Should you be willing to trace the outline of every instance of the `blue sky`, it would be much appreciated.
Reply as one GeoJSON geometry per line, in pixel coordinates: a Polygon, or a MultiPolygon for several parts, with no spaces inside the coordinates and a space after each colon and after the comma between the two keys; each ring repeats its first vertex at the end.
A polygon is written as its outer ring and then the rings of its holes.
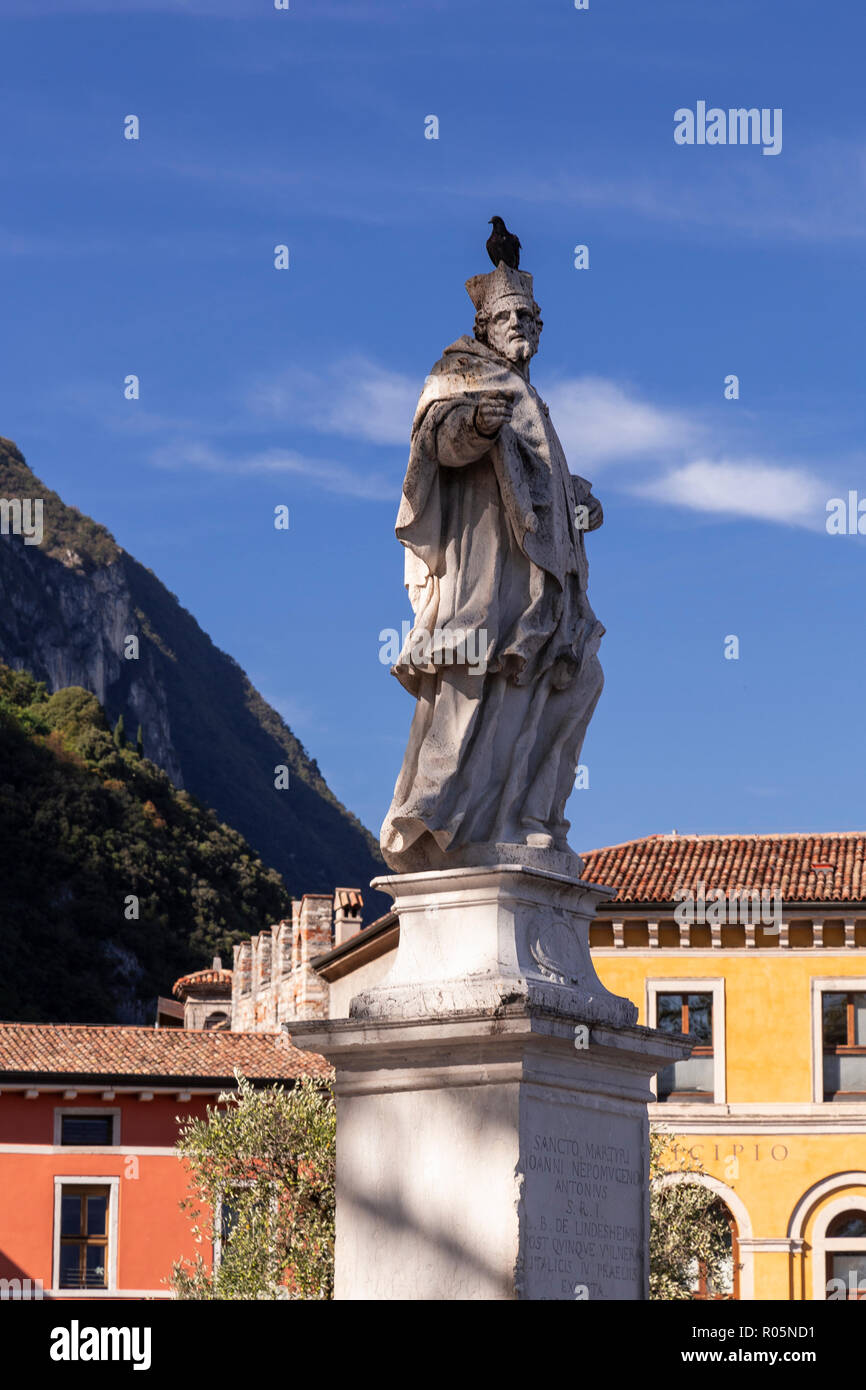
{"type": "Polygon", "coordinates": [[[608,630],[600,652],[608,681],[583,750],[590,786],[571,797],[572,841],[579,850],[655,831],[778,831],[864,828],[866,559],[863,537],[827,535],[826,500],[857,489],[865,499],[863,269],[866,222],[866,118],[862,95],[863,11],[846,0],[728,0],[722,7],[685,0],[592,0],[584,13],[567,0],[293,2],[288,13],[254,0],[0,0],[4,81],[0,90],[0,269],[5,337],[0,390],[0,433],[16,439],[34,470],[65,498],[106,524],[125,548],[152,568],[289,721],[343,801],[377,833],[403,754],[412,702],[379,661],[379,633],[409,616],[393,529],[414,402],[431,364],[473,321],[463,281],[489,267],[483,245],[494,212],[519,234],[546,325],[532,377],[549,402],[573,470],[591,479],[605,506],[605,526],[589,538],[592,603],[608,630]],[[754,146],[676,146],[673,112],[703,100],[711,106],[783,109],[783,150],[773,157],[754,146]],[[123,400],[126,374],[140,376],[141,400],[123,400]],[[275,505],[290,507],[290,531],[273,530],[275,505]],[[290,270],[275,270],[273,247],[290,246],[290,270]],[[590,269],[574,270],[574,245],[590,247],[590,269]],[[126,115],[140,117],[140,140],[122,138],[126,115]],[[723,659],[728,634],[740,637],[740,660],[723,659]],[[740,399],[724,400],[724,378],[739,376],[740,399]],[[439,140],[424,139],[429,114],[439,116],[439,140]]]}

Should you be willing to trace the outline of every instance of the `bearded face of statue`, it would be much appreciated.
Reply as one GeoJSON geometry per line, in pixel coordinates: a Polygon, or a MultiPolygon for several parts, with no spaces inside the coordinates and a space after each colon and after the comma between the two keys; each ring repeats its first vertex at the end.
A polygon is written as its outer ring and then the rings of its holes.
{"type": "Polygon", "coordinates": [[[486,324],[486,340],[492,350],[519,368],[524,368],[537,351],[541,325],[532,307],[524,301],[512,300],[502,301],[493,307],[486,324]]]}

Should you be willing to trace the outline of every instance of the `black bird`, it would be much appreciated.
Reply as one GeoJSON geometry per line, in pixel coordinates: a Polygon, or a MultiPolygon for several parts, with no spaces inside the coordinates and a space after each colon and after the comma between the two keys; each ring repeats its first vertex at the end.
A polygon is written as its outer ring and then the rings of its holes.
{"type": "Polygon", "coordinates": [[[490,220],[493,230],[486,243],[486,249],[495,267],[502,261],[509,267],[518,270],[521,244],[517,236],[509,232],[502,218],[494,215],[490,220]]]}

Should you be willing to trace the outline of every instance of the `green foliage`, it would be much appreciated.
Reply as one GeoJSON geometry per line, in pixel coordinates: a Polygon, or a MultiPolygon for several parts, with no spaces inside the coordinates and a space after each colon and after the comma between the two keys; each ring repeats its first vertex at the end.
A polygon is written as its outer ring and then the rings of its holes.
{"type": "Polygon", "coordinates": [[[13,1021],[151,1021],[156,994],[166,993],[177,976],[206,965],[215,953],[231,955],[231,946],[290,913],[290,899],[276,871],[266,869],[242,837],[186,792],[176,790],[165,773],[130,748],[117,746],[95,696],[77,687],[47,695],[44,685],[0,663],[0,920],[3,924],[3,969],[0,973],[0,1017],[13,1021]],[[138,915],[131,914],[130,898],[138,898],[138,915]]]}
{"type": "Polygon", "coordinates": [[[43,503],[43,538],[41,548],[49,555],[70,567],[90,572],[96,567],[113,562],[122,553],[107,529],[73,507],[66,506],[58,495],[48,488],[33,474],[15,444],[10,440],[0,437],[0,495],[7,499],[41,499],[43,503]]]}
{"type": "Polygon", "coordinates": [[[684,1154],[677,1160],[672,1153],[673,1136],[652,1131],[650,1139],[650,1299],[687,1300],[693,1298],[692,1287],[695,1270],[701,1265],[709,1280],[718,1287],[722,1280],[726,1258],[730,1253],[728,1224],[713,1192],[694,1179],[703,1174],[703,1167],[684,1154]]]}
{"type": "MultiPolygon", "coordinates": [[[[0,497],[44,499],[44,541],[26,552],[28,580],[42,607],[29,629],[36,633],[42,620],[54,623],[58,583],[81,587],[98,628],[101,593],[88,577],[97,569],[110,573],[110,587],[129,601],[141,643],[141,662],[123,662],[121,678],[111,687],[109,718],[132,717],[130,694],[133,681],[145,677],[167,714],[176,765],[182,766],[185,785],[243,835],[268,864],[278,869],[294,893],[332,891],[335,880],[363,886],[384,869],[376,840],[330,791],[317,765],[279,715],[264,701],[235,660],[220,650],[156,576],[120,548],[106,530],[67,504],[34,476],[14,443],[0,438],[0,497]],[[273,768],[282,763],[291,769],[291,793],[275,789],[273,768]],[[57,573],[61,564],[70,574],[57,573]]],[[[25,662],[42,675],[37,642],[11,614],[0,613],[0,657],[25,662]]],[[[14,546],[0,547],[0,591],[7,565],[11,582],[21,559],[14,546]]],[[[366,908],[375,916],[390,909],[390,902],[379,894],[367,896],[366,908]]],[[[294,650],[286,631],[287,661],[294,650]]]]}
{"type": "Polygon", "coordinates": [[[113,737],[116,746],[122,749],[126,747],[127,743],[123,714],[119,715],[115,725],[113,737]]]}
{"type": "Polygon", "coordinates": [[[258,1091],[236,1070],[237,1090],[219,1096],[224,1108],[208,1108],[206,1118],[191,1120],[183,1127],[177,1149],[190,1170],[192,1195],[180,1204],[193,1221],[193,1232],[198,1243],[220,1240],[230,1224],[216,1272],[201,1254],[193,1262],[177,1261],[172,1270],[172,1286],[178,1298],[202,1300],[295,1299],[330,1299],[333,1295],[336,1115],[331,1090],[306,1077],[288,1091],[279,1086],[258,1091]],[[228,1206],[232,1223],[223,1221],[228,1206]]]}

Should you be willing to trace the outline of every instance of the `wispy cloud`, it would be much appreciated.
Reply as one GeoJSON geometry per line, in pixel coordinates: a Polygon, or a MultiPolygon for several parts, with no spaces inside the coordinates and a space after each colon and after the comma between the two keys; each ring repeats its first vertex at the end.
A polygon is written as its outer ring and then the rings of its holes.
{"type": "MultiPolygon", "coordinates": [[[[848,243],[866,236],[866,136],[856,133],[848,137],[825,137],[785,149],[784,160],[756,159],[753,147],[674,148],[671,110],[669,159],[661,158],[649,172],[644,161],[629,165],[618,149],[617,173],[610,173],[610,158],[604,150],[578,174],[542,175],[534,163],[508,167],[511,202],[524,204],[532,224],[550,207],[611,214],[619,220],[624,215],[668,236],[699,232],[709,240],[727,239],[732,231],[759,240],[792,243],[848,243]]],[[[331,160],[326,167],[288,168],[271,161],[197,164],[180,158],[163,161],[162,168],[175,177],[268,194],[303,187],[306,204],[320,215],[364,223],[421,225],[434,216],[460,220],[481,201],[494,207],[502,197],[503,173],[492,159],[490,171],[433,180],[416,165],[396,169],[386,163],[374,170],[331,160]]]]}
{"type": "MultiPolygon", "coordinates": [[[[753,148],[734,147],[669,150],[671,158],[648,173],[645,167],[623,167],[615,174],[592,164],[579,175],[539,176],[535,168],[515,169],[510,182],[512,200],[526,203],[536,217],[543,204],[631,215],[669,229],[702,229],[709,237],[726,238],[732,230],[760,239],[795,242],[849,242],[866,236],[866,138],[858,133],[851,136],[815,139],[785,151],[784,161],[755,160],[753,148]]],[[[498,177],[481,177],[436,188],[438,198],[465,199],[475,205],[480,195],[495,199],[502,184],[498,177]]],[[[423,195],[434,192],[433,188],[417,190],[416,208],[426,207],[423,195]]]]}
{"type": "Polygon", "coordinates": [[[605,378],[587,376],[557,383],[547,394],[553,419],[573,471],[595,470],[608,464],[617,464],[616,486],[648,500],[717,516],[740,517],[810,528],[824,527],[829,484],[824,480],[824,467],[779,461],[756,452],[740,455],[729,447],[716,458],[714,446],[719,430],[694,412],[657,405],[641,398],[633,389],[605,378]]]}
{"type": "Polygon", "coordinates": [[[275,448],[253,453],[216,451],[207,441],[176,440],[155,451],[150,458],[155,467],[173,470],[191,469],[230,476],[247,475],[291,475],[302,479],[311,485],[327,491],[372,500],[394,500],[399,490],[399,483],[379,473],[361,474],[341,464],[318,459],[289,450],[275,448]]]}
{"type": "Polygon", "coordinates": [[[121,0],[57,0],[39,0],[38,6],[31,0],[0,0],[0,18],[22,17],[37,19],[49,14],[90,14],[112,16],[122,19],[133,13],[155,13],[182,16],[223,16],[227,18],[252,17],[261,13],[260,0],[121,0]]]}
{"type": "Polygon", "coordinates": [[[826,518],[827,487],[813,471],[801,466],[787,466],[758,459],[700,459],[669,471],[658,478],[634,485],[632,491],[658,502],[669,503],[697,511],[750,518],[823,530],[826,518]]]}
{"type": "Polygon", "coordinates": [[[583,464],[595,465],[632,459],[663,456],[695,442],[701,433],[700,426],[686,412],[660,407],[641,399],[621,385],[611,380],[595,376],[585,376],[556,384],[545,393],[557,431],[575,471],[583,464]]]}
{"type": "MultiPolygon", "coordinates": [[[[169,442],[149,454],[151,464],[161,469],[201,471],[228,476],[287,475],[325,491],[373,501],[397,499],[404,460],[396,453],[385,456],[394,463],[367,473],[334,458],[334,439],[406,451],[422,379],[358,354],[332,362],[318,370],[291,367],[242,389],[222,419],[212,415],[205,421],[121,409],[113,397],[110,411],[100,394],[100,413],[106,426],[144,435],[169,434],[169,442]],[[271,436],[277,424],[282,437],[300,432],[332,438],[326,458],[315,457],[315,448],[250,447],[250,435],[271,436]]],[[[656,503],[722,518],[748,518],[782,525],[820,528],[825,524],[827,499],[837,491],[827,480],[828,465],[775,457],[753,435],[750,446],[740,419],[736,437],[714,417],[648,399],[632,385],[594,374],[553,381],[543,392],[572,470],[593,477],[613,469],[609,486],[656,503]]],[[[96,408],[85,387],[74,392],[75,404],[96,408]]],[[[859,476],[862,466],[845,468],[846,474],[859,476]]]]}
{"type": "MultiPolygon", "coordinates": [[[[269,9],[259,0],[38,0],[38,5],[32,0],[0,0],[0,18],[40,18],[49,14],[88,14],[112,16],[122,19],[133,13],[176,15],[181,17],[269,18],[269,9]]],[[[395,10],[392,0],[381,0],[377,3],[364,3],[360,0],[330,0],[319,0],[307,9],[301,7],[297,0],[292,0],[291,10],[300,9],[300,13],[291,17],[302,21],[325,20],[366,22],[375,21],[391,24],[403,22],[399,10],[395,10]]],[[[433,11],[447,9],[452,0],[425,0],[426,5],[433,11]]],[[[267,0],[273,13],[272,0],[267,0]]]]}
{"type": "Polygon", "coordinates": [[[360,439],[379,444],[406,445],[423,380],[384,367],[362,356],[354,356],[334,363],[323,374],[301,369],[288,369],[275,378],[258,384],[249,391],[246,402],[255,413],[321,433],[360,439]]]}

